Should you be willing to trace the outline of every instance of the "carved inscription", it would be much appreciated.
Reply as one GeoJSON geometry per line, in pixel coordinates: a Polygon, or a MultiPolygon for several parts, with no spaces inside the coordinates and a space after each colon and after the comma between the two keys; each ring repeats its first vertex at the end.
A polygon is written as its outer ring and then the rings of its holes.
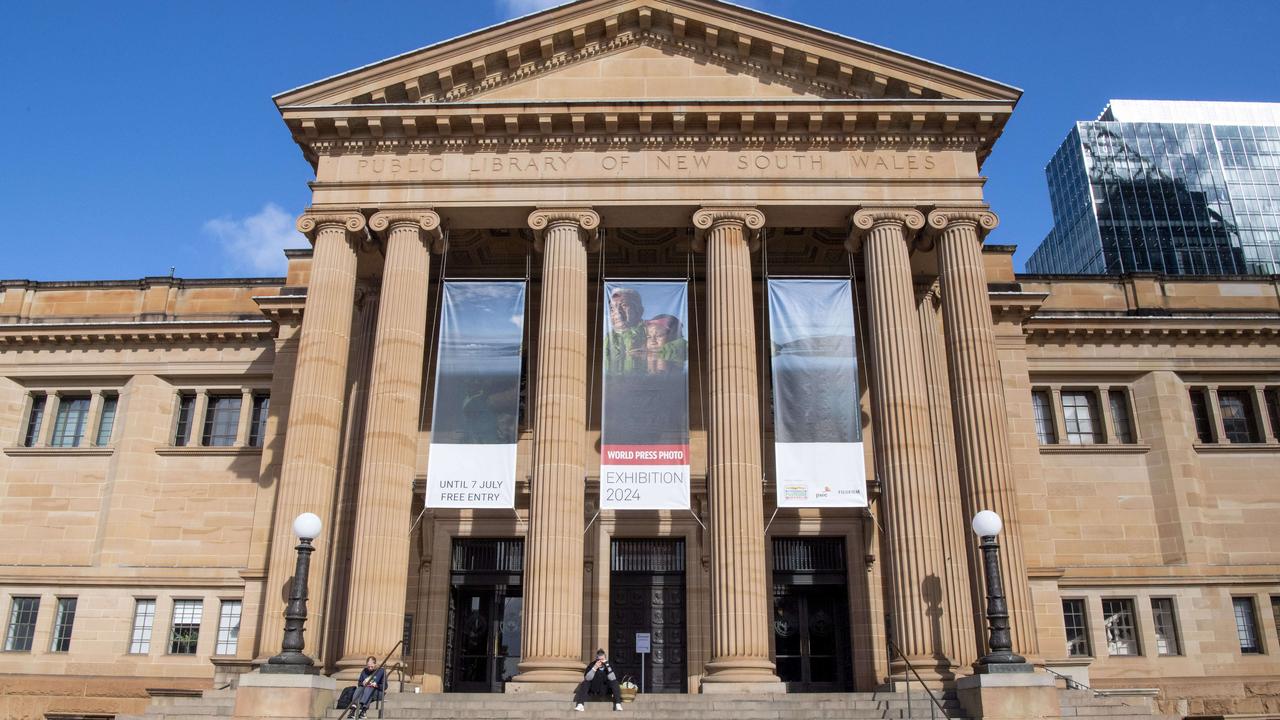
{"type": "Polygon", "coordinates": [[[833,151],[650,151],[640,152],[492,153],[391,156],[346,156],[335,159],[338,180],[455,182],[507,180],[678,179],[847,179],[891,177],[920,178],[956,176],[959,166],[954,152],[833,151]]]}

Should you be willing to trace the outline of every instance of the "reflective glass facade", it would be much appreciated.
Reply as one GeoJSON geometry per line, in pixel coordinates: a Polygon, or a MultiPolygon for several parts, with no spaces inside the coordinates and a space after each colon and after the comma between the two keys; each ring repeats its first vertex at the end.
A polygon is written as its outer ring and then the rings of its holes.
{"type": "MultiPolygon", "coordinates": [[[[1102,273],[1155,272],[1167,274],[1280,274],[1280,123],[1239,125],[1223,124],[1233,103],[1204,103],[1213,113],[1187,112],[1189,122],[1122,122],[1109,106],[1098,121],[1077,123],[1046,168],[1055,226],[1029,260],[1026,268],[1032,273],[1102,273]]],[[[1176,103],[1172,114],[1193,104],[1176,103]]],[[[1247,119],[1254,123],[1263,121],[1255,112],[1247,119]]]]}

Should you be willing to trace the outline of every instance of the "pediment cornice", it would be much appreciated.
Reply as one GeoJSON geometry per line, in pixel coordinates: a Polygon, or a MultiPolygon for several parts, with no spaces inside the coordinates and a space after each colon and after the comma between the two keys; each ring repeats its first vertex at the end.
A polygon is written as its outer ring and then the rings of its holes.
{"type": "Polygon", "coordinates": [[[966,99],[1016,102],[1021,92],[1015,88],[931,62],[759,12],[710,0],[670,0],[659,5],[648,0],[582,0],[423,48],[277,95],[275,101],[281,109],[303,106],[372,105],[391,103],[452,103],[482,97],[485,92],[637,45],[647,45],[731,68],[766,81],[784,83],[806,94],[829,98],[966,99]]]}

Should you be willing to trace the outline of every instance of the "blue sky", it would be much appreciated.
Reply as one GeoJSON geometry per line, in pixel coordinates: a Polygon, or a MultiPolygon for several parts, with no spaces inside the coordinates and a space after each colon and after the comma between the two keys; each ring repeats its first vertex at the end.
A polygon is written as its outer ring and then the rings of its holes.
{"type": "MultiPolygon", "coordinates": [[[[8,2],[0,6],[0,208],[6,235],[0,278],[115,279],[168,274],[170,266],[185,277],[279,274],[284,264],[279,248],[304,244],[291,220],[306,204],[311,173],[269,99],[277,92],[453,36],[550,4],[533,0],[477,0],[463,2],[389,0],[56,2],[8,2]]],[[[1110,97],[1280,101],[1273,33],[1280,24],[1280,1],[1121,0],[1098,4],[1025,1],[754,0],[764,10],[1006,82],[1026,93],[988,163],[986,197],[1003,221],[989,241],[1019,245],[1019,267],[1051,225],[1043,166],[1075,120],[1095,117],[1110,97]]]]}

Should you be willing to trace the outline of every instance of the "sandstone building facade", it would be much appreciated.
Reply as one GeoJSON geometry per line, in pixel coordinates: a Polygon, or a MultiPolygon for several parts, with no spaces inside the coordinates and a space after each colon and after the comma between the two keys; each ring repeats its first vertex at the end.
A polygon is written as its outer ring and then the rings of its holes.
{"type": "Polygon", "coordinates": [[[587,653],[606,646],[619,664],[637,663],[631,633],[653,632],[647,691],[872,690],[913,668],[938,685],[970,673],[984,642],[981,581],[968,520],[980,508],[998,511],[1015,649],[1036,663],[1099,688],[1154,689],[1167,713],[1280,711],[1280,539],[1272,480],[1280,470],[1280,282],[1273,278],[1060,277],[1015,275],[1010,247],[982,243],[999,221],[983,201],[981,168],[1020,94],[1015,88],[874,46],[711,0],[582,0],[286,92],[275,100],[316,175],[311,206],[297,223],[314,247],[290,253],[286,278],[3,283],[0,287],[0,586],[6,646],[0,657],[0,711],[15,716],[141,712],[150,693],[225,685],[279,651],[293,558],[292,517],[307,510],[325,520],[313,559],[306,648],[326,672],[348,678],[368,655],[391,655],[423,692],[536,690],[576,679],[587,653]],[[869,508],[775,509],[768,365],[761,361],[762,279],[836,275],[855,280],[869,508]],[[598,324],[603,277],[688,278],[691,287],[690,400],[693,494],[690,511],[600,512],[598,324]],[[423,509],[441,280],[478,277],[529,278],[515,511],[423,509]]]}

